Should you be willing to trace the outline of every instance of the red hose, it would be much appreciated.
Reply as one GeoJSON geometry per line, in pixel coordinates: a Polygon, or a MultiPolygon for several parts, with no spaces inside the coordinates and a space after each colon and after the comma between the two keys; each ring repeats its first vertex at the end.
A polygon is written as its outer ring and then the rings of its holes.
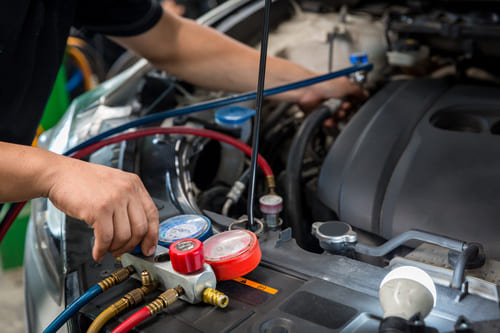
{"type": "MultiPolygon", "coordinates": [[[[181,134],[199,136],[208,138],[223,142],[231,145],[247,154],[249,156],[251,156],[252,148],[240,141],[232,137],[215,131],[197,128],[183,127],[150,127],[152,128],[141,129],[133,132],[121,134],[98,142],[88,146],[74,153],[71,157],[80,159],[88,155],[105,146],[112,144],[137,138],[159,134],[181,134]]],[[[273,172],[266,160],[259,154],[258,157],[258,163],[266,176],[273,176],[273,172]]]]}
{"type": "Polygon", "coordinates": [[[151,312],[150,311],[147,307],[144,307],[132,315],[123,322],[112,331],[112,333],[124,333],[128,332],[137,325],[139,324],[146,319],[151,316],[151,312]]]}
{"type": "MultiPolygon", "coordinates": [[[[133,132],[121,134],[98,142],[88,146],[74,153],[71,157],[80,159],[108,145],[137,138],[159,134],[181,134],[199,136],[208,138],[223,142],[233,146],[238,149],[251,156],[252,152],[252,148],[240,141],[227,135],[222,134],[218,132],[199,128],[179,127],[150,127],[152,128],[141,129],[133,132]]],[[[27,202],[16,204],[16,206],[9,216],[8,215],[0,227],[0,243],[19,213],[26,203],[27,202]]],[[[257,162],[266,176],[267,177],[274,177],[272,170],[267,161],[259,154],[257,162]]]]}
{"type": "Polygon", "coordinates": [[[14,205],[13,209],[0,226],[0,244],[7,233],[12,224],[15,220],[18,215],[26,204],[28,202],[25,202],[27,201],[15,204],[14,205]]]}

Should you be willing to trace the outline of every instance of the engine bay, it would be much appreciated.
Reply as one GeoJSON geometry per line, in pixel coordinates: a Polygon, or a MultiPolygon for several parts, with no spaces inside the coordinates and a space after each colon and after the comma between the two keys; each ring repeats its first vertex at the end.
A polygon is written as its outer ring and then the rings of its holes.
{"type": "MultiPolygon", "coordinates": [[[[259,152],[264,160],[257,174],[254,209],[262,223],[262,230],[256,232],[263,256],[257,268],[240,278],[218,281],[216,288],[230,299],[226,309],[183,299],[135,328],[139,332],[378,332],[385,316],[378,293],[389,270],[408,266],[419,267],[431,277],[436,287],[435,304],[426,318],[411,318],[411,332],[494,332],[500,327],[500,244],[499,239],[500,147],[500,112],[498,58],[500,7],[495,1],[482,9],[470,1],[412,1],[390,4],[368,1],[273,1],[269,54],[286,58],[317,72],[333,72],[351,66],[352,54],[365,53],[374,70],[360,73],[358,79],[371,94],[365,101],[349,100],[350,109],[341,109],[342,101],[330,100],[309,113],[294,104],[269,100],[264,103],[259,152]],[[266,164],[274,176],[271,182],[266,164]]],[[[253,100],[226,107],[164,119],[152,124],[157,128],[188,128],[191,132],[158,133],[105,146],[88,156],[88,161],[138,174],[159,210],[160,224],[179,215],[203,216],[208,223],[201,240],[225,232],[247,216],[247,194],[250,177],[248,155],[211,132],[216,132],[249,145],[255,104],[253,100]]],[[[102,86],[91,97],[80,98],[57,127],[39,140],[49,148],[62,151],[105,131],[149,115],[228,96],[224,93],[193,86],[141,62],[102,86]]],[[[65,305],[75,300],[81,293],[123,265],[140,266],[146,262],[153,276],[161,276],[160,262],[169,262],[167,245],[161,246],[150,260],[138,253],[124,255],[119,261],[109,255],[99,264],[90,257],[93,231],[84,223],[59,214],[47,199],[39,199],[32,205],[34,220],[27,235],[43,241],[52,256],[58,258],[52,272],[64,272],[64,279],[53,283],[63,285],[64,292],[58,295],[65,305]]],[[[205,23],[256,48],[264,3],[248,1],[229,2],[225,9],[205,17],[205,23]]],[[[89,302],[68,324],[72,332],[86,331],[98,314],[127,291],[141,285],[138,275],[89,302]]],[[[108,332],[136,311],[129,309],[112,319],[102,330],[108,332]]],[[[161,293],[157,290],[144,298],[148,303],[161,293]]],[[[167,282],[160,282],[160,288],[166,289],[167,282]]]]}

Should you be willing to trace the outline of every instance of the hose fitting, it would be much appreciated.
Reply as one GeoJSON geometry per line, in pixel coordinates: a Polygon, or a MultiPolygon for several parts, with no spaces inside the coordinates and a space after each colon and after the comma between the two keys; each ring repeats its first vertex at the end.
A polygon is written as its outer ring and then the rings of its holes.
{"type": "Polygon", "coordinates": [[[145,270],[141,272],[141,281],[143,286],[150,286],[153,282],[150,274],[149,271],[145,270]]]}
{"type": "Polygon", "coordinates": [[[110,288],[128,279],[135,271],[135,269],[131,266],[126,266],[128,267],[121,268],[114,272],[108,277],[98,283],[98,284],[102,289],[102,291],[105,291],[110,288]]]}
{"type": "Polygon", "coordinates": [[[204,303],[220,307],[221,308],[225,308],[228,306],[229,300],[228,296],[221,292],[215,289],[211,288],[206,288],[203,292],[203,301],[204,303]]]}
{"type": "Polygon", "coordinates": [[[178,300],[181,295],[185,294],[183,288],[179,286],[168,290],[158,296],[158,298],[146,306],[150,312],[151,316],[169,306],[178,300]]]}
{"type": "Polygon", "coordinates": [[[270,195],[271,194],[275,194],[275,188],[276,186],[275,179],[274,175],[270,175],[266,176],[266,179],[270,195]]]}
{"type": "Polygon", "coordinates": [[[236,181],[233,186],[230,190],[226,196],[226,198],[231,200],[234,202],[238,202],[243,192],[246,188],[246,185],[242,182],[240,181],[236,181]]]}
{"type": "Polygon", "coordinates": [[[104,310],[92,323],[86,333],[98,333],[105,324],[112,318],[116,316],[127,309],[134,306],[138,304],[144,300],[145,296],[149,294],[158,288],[159,284],[157,281],[152,281],[149,271],[142,271],[141,276],[144,285],[131,291],[125,295],[119,300],[104,310]],[[149,282],[149,284],[145,284],[144,281],[149,282]]]}

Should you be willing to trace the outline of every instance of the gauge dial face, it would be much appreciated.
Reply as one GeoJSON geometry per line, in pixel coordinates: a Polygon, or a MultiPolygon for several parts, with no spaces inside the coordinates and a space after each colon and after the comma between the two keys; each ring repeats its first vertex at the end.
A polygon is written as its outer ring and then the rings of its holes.
{"type": "Polygon", "coordinates": [[[159,241],[165,243],[169,244],[181,239],[190,238],[196,238],[203,234],[210,226],[209,221],[205,217],[198,215],[180,215],[168,219],[161,223],[159,227],[159,241]]]}
{"type": "Polygon", "coordinates": [[[213,262],[227,260],[238,256],[249,250],[254,245],[255,241],[251,234],[245,230],[232,230],[234,231],[221,233],[211,237],[204,242],[205,257],[207,261],[211,261],[213,262]]]}

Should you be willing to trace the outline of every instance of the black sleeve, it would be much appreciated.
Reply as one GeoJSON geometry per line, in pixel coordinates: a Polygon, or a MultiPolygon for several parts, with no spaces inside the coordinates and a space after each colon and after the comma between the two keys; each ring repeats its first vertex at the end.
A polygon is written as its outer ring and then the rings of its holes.
{"type": "Polygon", "coordinates": [[[83,28],[90,32],[96,32],[114,36],[131,36],[140,34],[152,28],[160,19],[163,11],[158,1],[154,0],[78,0],[74,26],[78,28],[83,28]]]}

